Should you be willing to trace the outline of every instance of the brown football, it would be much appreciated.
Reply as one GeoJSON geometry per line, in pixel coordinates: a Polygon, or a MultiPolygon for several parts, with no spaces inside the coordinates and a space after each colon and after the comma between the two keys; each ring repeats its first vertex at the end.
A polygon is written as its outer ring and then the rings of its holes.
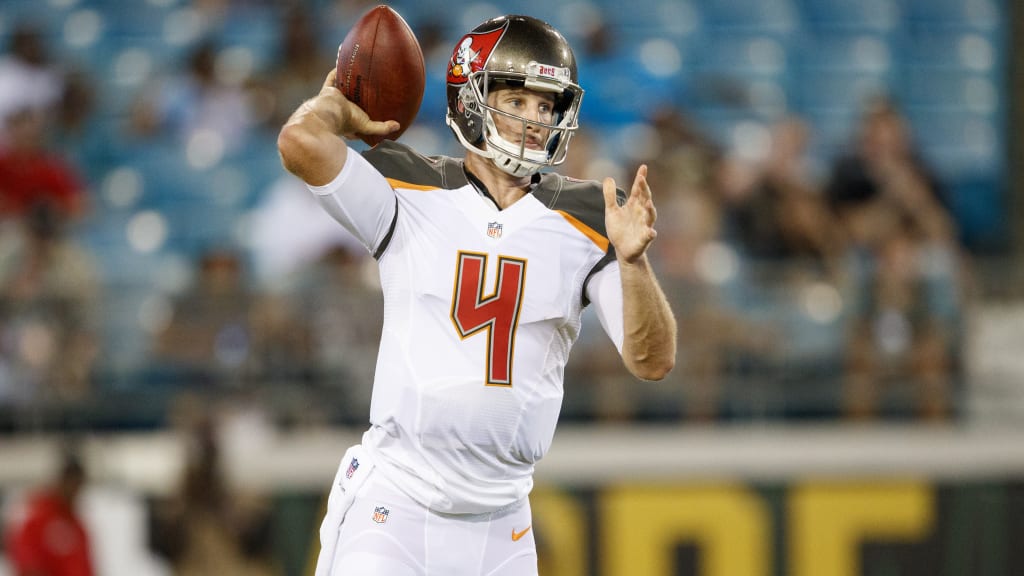
{"type": "Polygon", "coordinates": [[[375,121],[396,120],[401,126],[399,130],[386,136],[360,136],[362,140],[372,146],[386,138],[395,140],[413,123],[421,104],[425,85],[425,65],[421,47],[413,32],[404,19],[394,9],[381,4],[365,13],[348,33],[338,48],[336,86],[350,100],[359,106],[375,121]]]}

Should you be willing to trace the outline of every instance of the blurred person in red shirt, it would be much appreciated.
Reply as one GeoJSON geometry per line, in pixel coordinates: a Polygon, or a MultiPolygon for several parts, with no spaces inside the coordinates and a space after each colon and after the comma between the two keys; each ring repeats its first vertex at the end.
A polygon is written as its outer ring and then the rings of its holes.
{"type": "Polygon", "coordinates": [[[10,560],[16,576],[90,576],[94,574],[88,531],[76,509],[76,504],[86,479],[84,468],[76,456],[66,454],[57,478],[53,485],[30,497],[23,516],[16,520],[8,529],[7,546],[10,560]]]}
{"type": "Polygon", "coordinates": [[[60,155],[50,152],[47,147],[47,114],[41,108],[26,106],[11,113],[3,119],[5,129],[11,137],[7,145],[0,148],[0,218],[23,216],[34,205],[44,201],[57,208],[65,219],[72,220],[82,213],[84,205],[84,186],[75,169],[60,155]]]}

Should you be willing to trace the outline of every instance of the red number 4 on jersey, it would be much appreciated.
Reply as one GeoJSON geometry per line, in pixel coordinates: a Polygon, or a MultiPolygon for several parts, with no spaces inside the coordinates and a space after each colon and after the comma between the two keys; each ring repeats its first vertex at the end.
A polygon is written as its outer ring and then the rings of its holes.
{"type": "Polygon", "coordinates": [[[486,330],[488,335],[486,379],[485,385],[512,386],[512,358],[516,331],[520,314],[525,282],[526,260],[499,255],[497,279],[493,293],[484,295],[485,276],[488,254],[459,251],[451,314],[451,318],[460,337],[464,339],[486,330]]]}

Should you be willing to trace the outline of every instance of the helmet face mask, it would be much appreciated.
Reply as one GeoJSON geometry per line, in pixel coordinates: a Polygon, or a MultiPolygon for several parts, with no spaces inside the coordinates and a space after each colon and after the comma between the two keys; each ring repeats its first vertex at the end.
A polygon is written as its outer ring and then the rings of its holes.
{"type": "Polygon", "coordinates": [[[448,67],[448,105],[447,122],[460,143],[470,151],[491,159],[499,168],[517,177],[530,175],[547,166],[558,165],[564,161],[572,135],[578,128],[577,120],[583,91],[576,82],[576,64],[571,48],[560,34],[544,22],[526,16],[504,16],[486,22],[461,39],[454,51],[448,67]],[[491,93],[503,88],[517,88],[551,94],[555,100],[550,123],[529,119],[497,108],[488,101],[491,93]],[[541,150],[528,147],[528,132],[547,135],[541,150]],[[510,139],[499,133],[498,126],[511,131],[510,139]]]}

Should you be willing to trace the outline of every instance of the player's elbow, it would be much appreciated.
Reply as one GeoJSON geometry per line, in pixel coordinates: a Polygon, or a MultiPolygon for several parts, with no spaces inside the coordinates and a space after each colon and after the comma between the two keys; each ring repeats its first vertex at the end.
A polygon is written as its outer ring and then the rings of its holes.
{"type": "Polygon", "coordinates": [[[283,167],[310,185],[321,186],[331,182],[341,170],[347,157],[347,149],[341,139],[334,135],[323,132],[309,126],[307,122],[290,123],[279,132],[277,144],[279,153],[283,167]]]}
{"type": "Polygon", "coordinates": [[[288,124],[283,127],[278,135],[277,146],[283,167],[291,173],[301,176],[304,164],[310,156],[315,146],[315,138],[299,124],[288,124]]]}
{"type": "Polygon", "coordinates": [[[628,370],[637,378],[648,381],[659,381],[664,379],[673,369],[675,365],[675,356],[673,352],[672,354],[652,354],[634,358],[626,362],[628,370]]]}
{"type": "Polygon", "coordinates": [[[671,372],[674,367],[674,361],[669,361],[653,366],[648,366],[636,373],[636,376],[641,379],[649,381],[659,381],[664,379],[671,372]]]}

